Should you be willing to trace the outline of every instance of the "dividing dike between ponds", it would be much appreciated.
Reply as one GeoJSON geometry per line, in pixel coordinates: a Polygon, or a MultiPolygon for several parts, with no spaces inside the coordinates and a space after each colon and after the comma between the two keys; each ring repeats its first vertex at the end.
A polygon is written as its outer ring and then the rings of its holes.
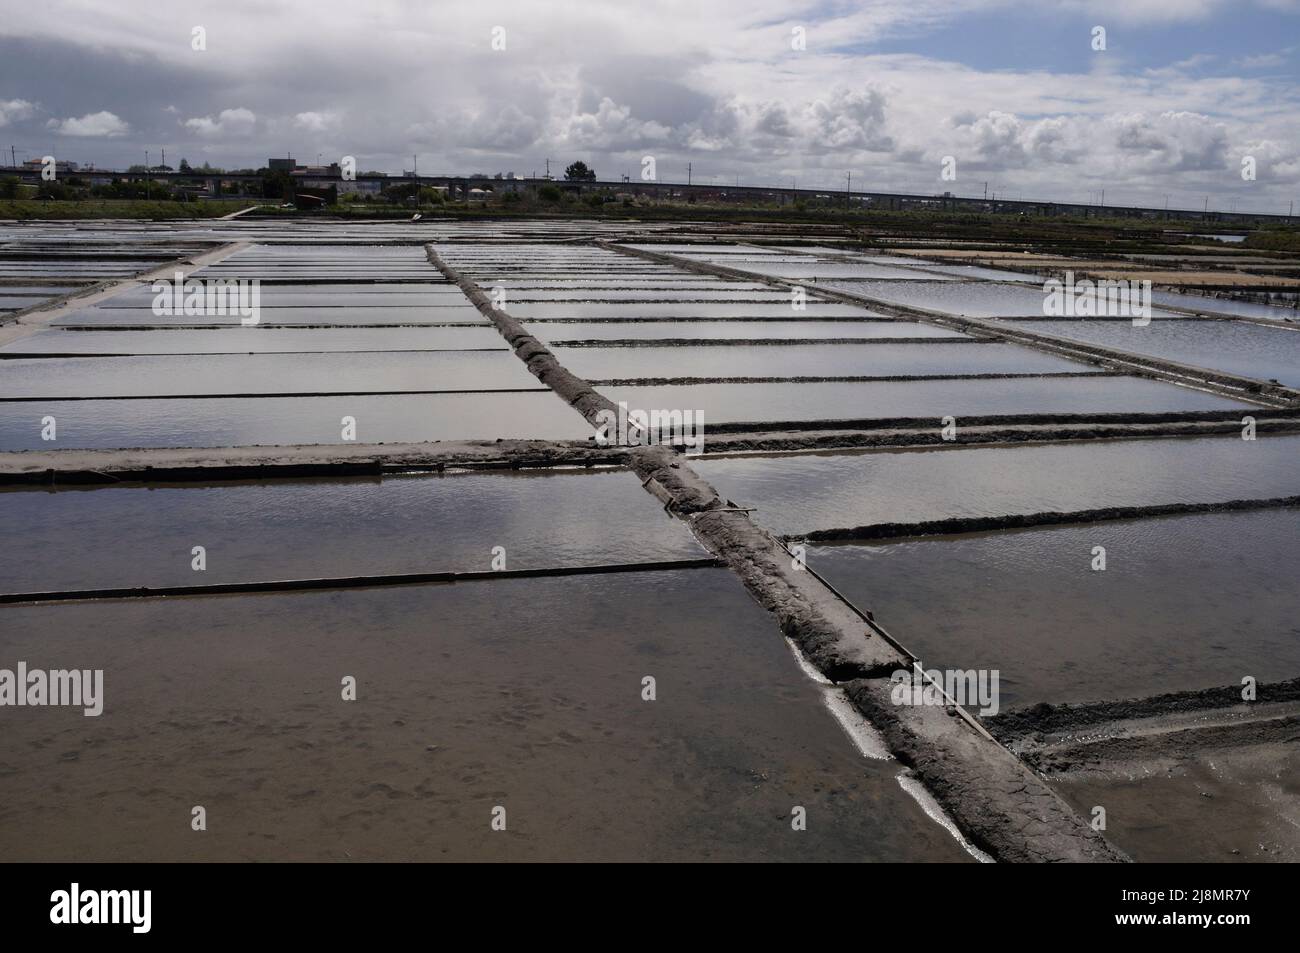
{"type": "MultiPolygon", "coordinates": [[[[725,562],[762,606],[775,616],[781,631],[819,672],[842,687],[859,710],[882,734],[890,750],[947,812],[971,844],[1002,862],[1116,862],[1129,860],[1080,817],[1033,772],[957,706],[901,706],[891,703],[891,672],[910,668],[915,657],[810,571],[799,567],[781,541],[751,519],[749,513],[729,504],[670,447],[654,446],[630,449],[627,459],[647,490],[664,502],[666,509],[687,523],[705,548],[725,562]]],[[[601,411],[617,412],[617,407],[585,381],[565,369],[550,350],[505,311],[494,307],[486,292],[445,262],[431,243],[425,247],[430,262],[462,291],[501,333],[530,371],[597,428],[601,411]]]]}

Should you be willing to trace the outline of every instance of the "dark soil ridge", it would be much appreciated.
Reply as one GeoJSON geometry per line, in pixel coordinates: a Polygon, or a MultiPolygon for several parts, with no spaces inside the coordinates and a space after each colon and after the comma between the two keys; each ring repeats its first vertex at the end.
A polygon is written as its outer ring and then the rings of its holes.
{"type": "Polygon", "coordinates": [[[1094,830],[1057,794],[1008,749],[976,733],[949,707],[895,705],[890,695],[894,685],[888,678],[853,681],[844,688],[861,713],[882,733],[891,752],[912,771],[952,817],[972,844],[1003,862],[1126,862],[1130,859],[1094,830]]]}
{"type": "Polygon", "coordinates": [[[1019,756],[1046,776],[1055,777],[1084,771],[1113,770],[1124,763],[1139,762],[1146,766],[1160,759],[1181,761],[1213,749],[1241,751],[1250,747],[1268,744],[1290,745],[1300,742],[1300,715],[1286,716],[1199,727],[1189,727],[1163,733],[1113,737],[1057,745],[1049,748],[1022,750],[1019,756]]]}
{"type": "Polygon", "coordinates": [[[263,446],[185,449],[157,448],[112,450],[32,450],[0,453],[0,485],[33,486],[184,483],[322,477],[370,476],[417,471],[440,472],[457,469],[518,469],[566,467],[626,466],[627,447],[596,447],[586,441],[498,440],[383,444],[263,446]]]}
{"type": "MultiPolygon", "coordinates": [[[[1164,694],[1141,698],[1078,704],[1039,704],[1019,709],[1012,709],[981,720],[993,735],[1008,744],[1028,737],[1077,732],[1109,723],[1164,715],[1193,714],[1219,709],[1235,708],[1248,709],[1252,703],[1242,701],[1242,685],[1231,685],[1164,694]]],[[[1300,701],[1300,677],[1278,682],[1256,684],[1256,704],[1300,701]]]]}
{"type": "MultiPolygon", "coordinates": [[[[1031,413],[962,416],[954,418],[958,440],[964,428],[987,426],[1096,424],[1101,425],[1137,425],[1188,422],[1233,421],[1240,427],[1244,416],[1253,416],[1258,424],[1264,420],[1300,420],[1300,407],[1270,409],[1243,408],[1239,410],[1207,411],[1068,413],[1053,414],[1031,413]]],[[[933,428],[936,432],[944,425],[938,417],[881,417],[775,421],[735,421],[709,424],[710,433],[754,433],[770,431],[870,431],[915,429],[920,430],[933,428]]]]}
{"type": "Polygon", "coordinates": [[[834,528],[811,531],[805,534],[793,534],[787,538],[813,542],[859,541],[989,532],[1002,530],[1154,518],[1167,516],[1231,512],[1300,506],[1300,495],[1260,499],[1245,499],[1208,503],[1179,503],[1124,507],[1111,507],[1073,511],[1045,511],[1028,514],[1012,514],[989,517],[960,517],[908,523],[879,523],[847,528],[834,528]]]}
{"type": "MultiPolygon", "coordinates": [[[[837,432],[818,434],[733,434],[711,435],[705,446],[705,453],[718,455],[739,452],[829,452],[839,450],[933,447],[938,448],[973,447],[1019,444],[1040,444],[1087,440],[1151,439],[1184,436],[1240,435],[1240,424],[1233,422],[1197,422],[1192,423],[1139,426],[1130,425],[1069,427],[1001,428],[969,428],[958,432],[954,441],[945,440],[937,429],[921,431],[837,432]]],[[[1300,432],[1300,421],[1259,421],[1256,432],[1279,434],[1300,432]]]]}
{"type": "Polygon", "coordinates": [[[710,347],[733,346],[776,346],[850,344],[855,345],[907,344],[968,344],[1001,343],[994,337],[939,337],[927,338],[905,337],[880,337],[872,338],[850,337],[829,337],[825,338],[645,338],[554,340],[549,343],[555,347],[605,348],[610,347],[710,347]]]}
{"type": "Polygon", "coordinates": [[[1104,371],[1069,371],[1037,373],[959,373],[916,375],[817,375],[795,376],[731,376],[723,377],[701,376],[588,379],[595,386],[682,386],[712,384],[789,383],[895,383],[926,381],[1037,379],[1116,377],[1125,375],[1104,371]]]}

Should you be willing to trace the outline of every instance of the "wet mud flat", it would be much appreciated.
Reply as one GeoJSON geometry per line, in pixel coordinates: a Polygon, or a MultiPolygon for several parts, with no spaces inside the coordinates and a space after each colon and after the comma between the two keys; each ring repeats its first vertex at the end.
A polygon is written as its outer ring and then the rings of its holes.
{"type": "Polygon", "coordinates": [[[1081,812],[1093,817],[1102,807],[1108,830],[1141,861],[1294,862],[1300,858],[1300,782],[1300,750],[1300,680],[1252,684],[1249,690],[1241,684],[1120,701],[1078,705],[1041,705],[1010,711],[985,721],[989,727],[1047,777],[1055,789],[1081,812]]]}
{"type": "Polygon", "coordinates": [[[969,860],[959,846],[899,785],[897,762],[867,758],[851,743],[762,611],[727,571],[707,569],[625,576],[587,576],[283,596],[196,598],[6,608],[0,652],[34,666],[104,668],[104,713],[95,719],[67,709],[15,709],[0,744],[0,854],[15,860],[969,860]],[[208,830],[189,829],[194,805],[207,808],[208,830]],[[341,701],[341,678],[356,678],[357,702],[341,701]],[[807,831],[792,830],[794,807],[806,808],[807,831]],[[646,676],[655,678],[656,701],[641,699],[646,676]],[[506,831],[490,828],[496,807],[505,808],[506,831]]]}

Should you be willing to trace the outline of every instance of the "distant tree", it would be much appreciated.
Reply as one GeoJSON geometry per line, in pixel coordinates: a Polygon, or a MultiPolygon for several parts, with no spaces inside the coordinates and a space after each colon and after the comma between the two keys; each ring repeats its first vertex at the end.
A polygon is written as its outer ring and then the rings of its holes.
{"type": "Polygon", "coordinates": [[[17,177],[13,176],[5,176],[0,182],[0,198],[9,199],[17,198],[19,181],[17,177]]]}
{"type": "Polygon", "coordinates": [[[565,179],[569,181],[596,181],[596,173],[580,160],[568,166],[565,171],[565,179]]]}
{"type": "Polygon", "coordinates": [[[192,169],[186,158],[182,158],[179,165],[179,171],[183,173],[188,173],[192,171],[192,169]]]}
{"type": "Polygon", "coordinates": [[[554,185],[547,183],[538,188],[538,194],[539,198],[546,202],[558,202],[562,195],[560,189],[554,185]]]}

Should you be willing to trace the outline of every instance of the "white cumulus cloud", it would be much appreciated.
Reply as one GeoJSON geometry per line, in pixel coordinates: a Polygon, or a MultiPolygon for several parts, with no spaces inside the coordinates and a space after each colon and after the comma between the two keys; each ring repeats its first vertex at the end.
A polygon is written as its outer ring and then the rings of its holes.
{"type": "Polygon", "coordinates": [[[249,109],[239,107],[223,110],[215,117],[210,116],[196,117],[185,120],[184,126],[202,138],[221,138],[247,136],[254,130],[256,123],[256,115],[249,109]]]}
{"type": "Polygon", "coordinates": [[[60,135],[76,137],[103,137],[110,138],[123,136],[130,131],[129,124],[110,111],[100,111],[73,118],[52,119],[47,122],[47,127],[60,135]]]}

